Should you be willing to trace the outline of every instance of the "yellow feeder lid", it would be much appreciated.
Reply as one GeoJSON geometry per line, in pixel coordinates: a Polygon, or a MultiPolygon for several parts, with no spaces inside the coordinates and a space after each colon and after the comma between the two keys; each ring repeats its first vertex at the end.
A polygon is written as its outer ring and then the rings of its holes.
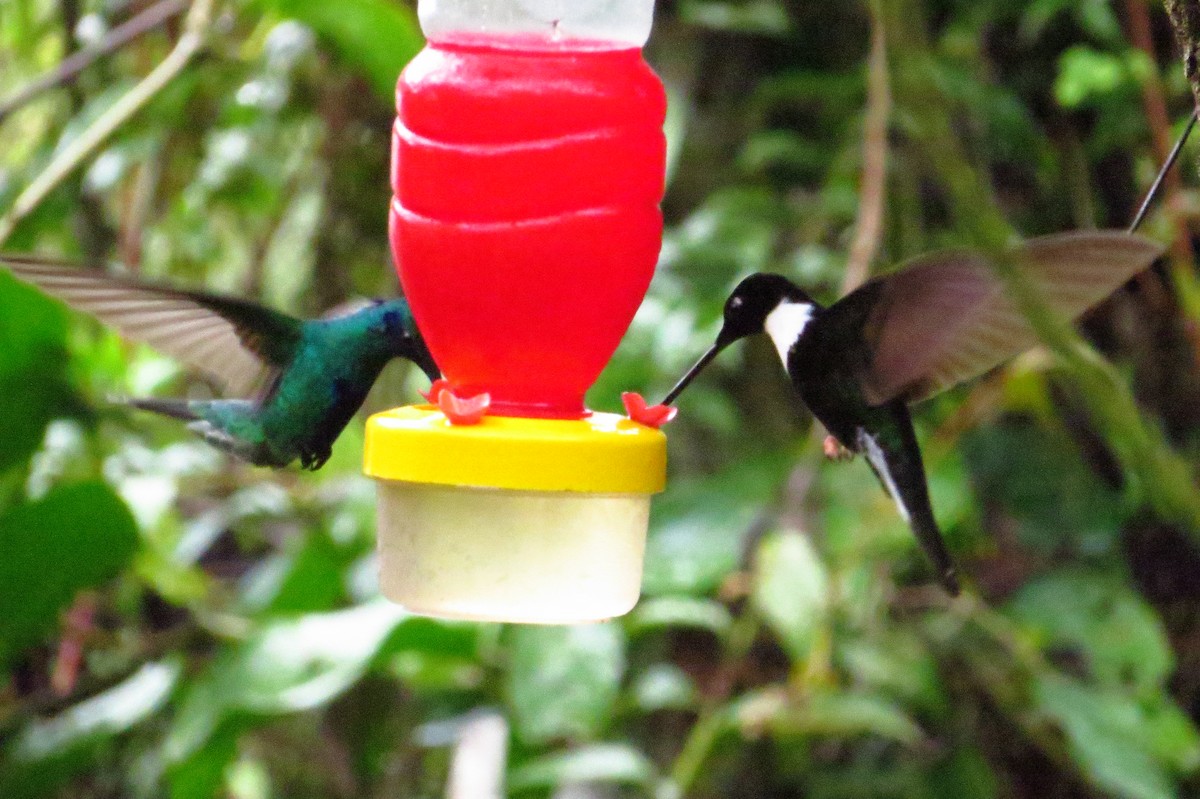
{"type": "Polygon", "coordinates": [[[662,432],[613,413],[593,413],[579,420],[520,418],[488,415],[475,425],[451,425],[438,407],[415,404],[373,415],[367,423],[363,471],[373,478],[406,482],[536,491],[567,491],[603,494],[653,494],[664,490],[666,473],[666,437],[662,432]]]}

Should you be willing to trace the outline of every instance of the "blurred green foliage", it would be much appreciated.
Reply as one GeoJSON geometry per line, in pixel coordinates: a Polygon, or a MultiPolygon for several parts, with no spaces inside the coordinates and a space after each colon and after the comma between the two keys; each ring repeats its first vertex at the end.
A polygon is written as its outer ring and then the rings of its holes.
{"type": "MultiPolygon", "coordinates": [[[[1194,267],[1177,246],[1175,268],[1151,271],[1086,318],[1082,331],[1112,361],[1095,367],[1063,337],[986,378],[917,409],[935,507],[970,586],[954,603],[932,586],[910,534],[864,464],[828,464],[767,343],[754,341],[724,356],[689,392],[670,431],[671,489],[655,501],[641,604],[627,617],[604,625],[538,628],[413,618],[377,597],[372,486],[360,473],[362,425],[351,426],[320,474],[271,473],[226,460],[170,422],[114,409],[108,395],[177,395],[204,388],[159,355],[127,344],[0,274],[0,797],[451,797],[459,768],[488,769],[489,749],[467,745],[499,723],[499,777],[511,797],[915,797],[967,799],[1058,796],[1163,799],[1200,792],[1200,559],[1194,482],[1200,436],[1199,322],[1184,309],[1194,267]]],[[[1009,226],[1027,236],[1080,226],[1124,226],[1158,163],[1142,98],[1161,91],[1174,120],[1184,120],[1191,104],[1160,8],[1095,0],[888,0],[864,5],[773,0],[661,0],[649,55],[670,92],[667,228],[658,276],[621,349],[589,397],[593,408],[617,411],[623,389],[658,397],[714,336],[725,294],[749,270],[785,271],[827,300],[839,294],[860,205],[870,31],[883,23],[892,99],[879,266],[940,246],[974,244],[1009,226]],[[1140,7],[1148,12],[1156,52],[1138,50],[1129,32],[1140,7]]],[[[412,3],[389,0],[225,0],[205,22],[206,49],[20,223],[2,248],[52,253],[89,263],[118,259],[148,276],[251,296],[297,314],[314,314],[352,296],[395,292],[386,241],[391,86],[421,42],[412,3]]],[[[0,122],[0,216],[44,168],[171,51],[179,19],[94,63],[67,87],[46,92],[0,122]]],[[[147,4],[120,0],[5,0],[0,5],[0,101],[147,4]]],[[[1154,237],[1183,242],[1200,199],[1189,186],[1146,225],[1154,237]]]]}

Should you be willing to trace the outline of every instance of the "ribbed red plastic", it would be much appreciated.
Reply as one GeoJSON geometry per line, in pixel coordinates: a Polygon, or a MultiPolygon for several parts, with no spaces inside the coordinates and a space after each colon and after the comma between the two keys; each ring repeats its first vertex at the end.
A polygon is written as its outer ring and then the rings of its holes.
{"type": "Polygon", "coordinates": [[[397,86],[397,117],[393,142],[391,242],[403,288],[437,363],[458,394],[491,393],[493,413],[518,416],[577,417],[584,412],[583,397],[617,347],[648,287],[660,249],[665,158],[663,87],[636,49],[607,49],[600,43],[573,43],[570,47],[532,39],[491,40],[477,37],[430,43],[406,68],[397,86]]]}

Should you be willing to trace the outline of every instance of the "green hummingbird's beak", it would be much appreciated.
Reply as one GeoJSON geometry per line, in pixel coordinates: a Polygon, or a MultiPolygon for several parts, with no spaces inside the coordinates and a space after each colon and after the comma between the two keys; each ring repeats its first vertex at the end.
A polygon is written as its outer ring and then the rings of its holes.
{"type": "Polygon", "coordinates": [[[692,381],[722,350],[734,341],[738,337],[727,333],[728,328],[723,327],[715,343],[677,383],[666,396],[661,404],[668,405],[672,403],[692,381]]]}
{"type": "Polygon", "coordinates": [[[411,360],[415,363],[428,378],[432,382],[441,377],[441,372],[424,342],[420,337],[414,337],[414,351],[411,356],[411,360]]]}

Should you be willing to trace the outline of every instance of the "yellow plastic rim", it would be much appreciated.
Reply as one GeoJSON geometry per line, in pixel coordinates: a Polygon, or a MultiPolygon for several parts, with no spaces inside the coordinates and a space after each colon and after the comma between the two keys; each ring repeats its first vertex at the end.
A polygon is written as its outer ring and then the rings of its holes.
{"type": "Polygon", "coordinates": [[[364,457],[364,473],[377,479],[436,484],[538,491],[568,491],[607,494],[651,494],[664,490],[666,472],[666,439],[663,433],[615,414],[595,413],[581,420],[538,419],[487,416],[477,425],[453,426],[435,406],[421,405],[398,408],[372,416],[367,423],[364,457]]]}

